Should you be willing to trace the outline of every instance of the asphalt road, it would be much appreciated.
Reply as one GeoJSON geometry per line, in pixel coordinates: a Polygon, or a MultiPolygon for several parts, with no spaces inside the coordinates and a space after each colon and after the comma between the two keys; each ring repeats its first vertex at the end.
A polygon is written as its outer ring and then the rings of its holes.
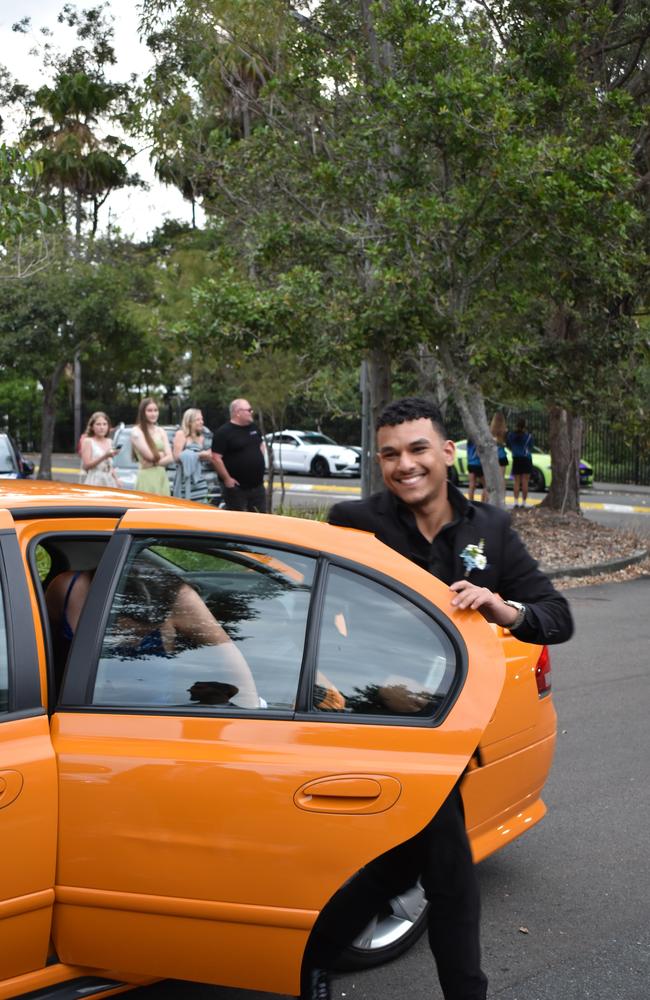
{"type": "MultiPolygon", "coordinates": [[[[649,861],[650,795],[647,777],[648,721],[650,714],[650,581],[650,576],[625,583],[574,589],[568,592],[576,620],[576,638],[553,651],[553,692],[560,723],[556,761],[544,795],[550,813],[530,833],[478,866],[482,886],[484,966],[491,981],[490,996],[497,1000],[648,1000],[650,993],[650,866],[649,861]]],[[[425,939],[400,960],[375,970],[336,977],[331,997],[369,1000],[442,1000],[425,939]]],[[[272,1000],[273,995],[168,981],[130,994],[143,1000],[272,1000]]]]}

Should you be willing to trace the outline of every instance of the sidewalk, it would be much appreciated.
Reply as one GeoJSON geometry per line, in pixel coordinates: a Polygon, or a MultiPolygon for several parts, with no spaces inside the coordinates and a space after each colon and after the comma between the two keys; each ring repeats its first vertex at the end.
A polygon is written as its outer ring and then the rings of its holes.
{"type": "Polygon", "coordinates": [[[581,492],[581,495],[587,495],[592,490],[597,493],[604,492],[636,494],[650,497],[650,485],[626,484],[614,483],[594,482],[593,486],[588,489],[581,492]]]}
{"type": "MultiPolygon", "coordinates": [[[[581,490],[581,497],[588,499],[590,494],[597,493],[618,493],[637,494],[650,497],[650,484],[646,485],[615,483],[595,481],[592,487],[581,490]]],[[[52,453],[52,471],[61,473],[74,474],[75,470],[75,462],[78,466],[79,460],[75,453],[52,453]],[[62,463],[69,463],[64,467],[62,463]]],[[[25,453],[24,457],[34,462],[37,470],[40,457],[39,453],[25,453]]],[[[345,480],[335,480],[337,485],[345,485],[345,480]]],[[[350,487],[350,491],[356,491],[356,487],[350,487]]],[[[313,488],[319,488],[314,484],[313,488]]]]}

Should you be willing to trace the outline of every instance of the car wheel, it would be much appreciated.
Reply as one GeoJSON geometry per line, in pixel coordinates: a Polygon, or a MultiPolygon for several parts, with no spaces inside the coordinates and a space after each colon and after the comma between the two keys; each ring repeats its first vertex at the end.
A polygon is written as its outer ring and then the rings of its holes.
{"type": "Polygon", "coordinates": [[[534,492],[544,492],[546,487],[545,479],[541,470],[533,466],[532,472],[530,473],[529,480],[529,489],[534,492]]]}
{"type": "Polygon", "coordinates": [[[327,460],[322,456],[316,456],[311,463],[311,474],[316,477],[321,478],[325,478],[329,476],[330,470],[327,460]]]}
{"type": "Polygon", "coordinates": [[[389,901],[381,912],[377,914],[355,941],[342,954],[336,964],[341,971],[369,969],[393,960],[406,953],[420,937],[426,928],[428,905],[422,885],[418,882],[414,887],[389,901]]]}

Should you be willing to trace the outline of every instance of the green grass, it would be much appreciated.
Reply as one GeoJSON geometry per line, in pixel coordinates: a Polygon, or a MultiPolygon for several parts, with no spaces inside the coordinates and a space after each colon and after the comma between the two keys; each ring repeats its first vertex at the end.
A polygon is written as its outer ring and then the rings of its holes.
{"type": "Polygon", "coordinates": [[[319,521],[326,522],[328,515],[329,507],[299,507],[279,506],[275,508],[273,513],[282,516],[294,517],[319,521]]]}

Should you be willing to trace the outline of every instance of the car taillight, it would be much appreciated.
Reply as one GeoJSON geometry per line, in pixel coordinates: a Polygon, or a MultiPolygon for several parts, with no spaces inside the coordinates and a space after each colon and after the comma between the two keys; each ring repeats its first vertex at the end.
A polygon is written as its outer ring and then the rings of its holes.
{"type": "Polygon", "coordinates": [[[540,696],[547,694],[551,689],[551,664],[549,651],[547,646],[543,646],[535,669],[535,675],[538,692],[540,696]]]}

